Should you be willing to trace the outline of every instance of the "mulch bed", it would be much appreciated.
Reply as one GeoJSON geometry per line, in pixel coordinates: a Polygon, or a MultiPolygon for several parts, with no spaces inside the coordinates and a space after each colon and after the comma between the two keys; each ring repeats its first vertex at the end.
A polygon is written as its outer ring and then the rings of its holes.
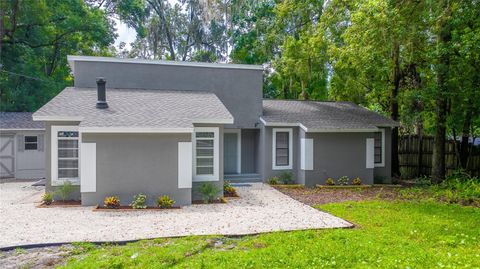
{"type": "Polygon", "coordinates": [[[379,187],[375,186],[367,188],[294,188],[285,188],[273,186],[279,191],[299,201],[309,205],[314,205],[350,201],[356,201],[369,200],[381,198],[381,199],[394,200],[398,197],[398,188],[392,187],[379,187]]]}
{"type": "Polygon", "coordinates": [[[182,207],[175,206],[168,208],[163,208],[151,206],[147,206],[147,208],[143,209],[134,209],[130,206],[121,206],[118,208],[109,208],[102,206],[98,206],[92,210],[95,211],[134,211],[153,210],[166,210],[175,209],[179,209],[182,207]]]}
{"type": "Polygon", "coordinates": [[[54,201],[49,205],[42,203],[36,207],[42,208],[55,207],[76,207],[81,206],[81,201],[75,200],[68,200],[64,201],[54,201]]]}
{"type": "Polygon", "coordinates": [[[233,194],[228,193],[224,193],[224,197],[229,198],[238,198],[240,197],[237,193],[233,194]]]}
{"type": "Polygon", "coordinates": [[[218,199],[215,200],[211,202],[207,203],[206,203],[202,200],[196,200],[192,201],[192,204],[225,204],[226,202],[226,201],[218,199]]]}

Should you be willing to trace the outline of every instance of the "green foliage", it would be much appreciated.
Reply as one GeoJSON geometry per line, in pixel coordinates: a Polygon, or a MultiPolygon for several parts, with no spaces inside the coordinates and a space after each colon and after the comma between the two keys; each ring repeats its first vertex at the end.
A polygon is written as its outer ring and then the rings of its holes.
{"type": "Polygon", "coordinates": [[[167,195],[163,195],[157,199],[157,205],[161,208],[171,208],[175,202],[173,199],[172,199],[167,195]]]}
{"type": "Polygon", "coordinates": [[[55,194],[59,196],[62,201],[65,201],[70,198],[70,196],[73,192],[75,188],[71,182],[69,181],[64,181],[63,185],[59,187],[57,187],[57,189],[55,192],[55,194]]]}
{"type": "Polygon", "coordinates": [[[146,202],[147,198],[145,194],[139,193],[141,194],[134,195],[133,201],[131,202],[130,206],[134,209],[143,209],[147,208],[146,202]]]}
{"type": "Polygon", "coordinates": [[[352,181],[352,185],[360,185],[362,184],[362,180],[358,177],[354,178],[352,181]]]}
{"type": "Polygon", "coordinates": [[[65,1],[54,0],[50,1],[0,1],[0,10],[6,11],[2,16],[4,29],[0,33],[0,62],[3,66],[0,71],[0,111],[35,111],[66,87],[73,84],[66,56],[71,54],[80,55],[112,55],[109,45],[113,43],[115,36],[113,26],[113,22],[109,20],[105,11],[88,5],[83,1],[65,1]]]}
{"type": "Polygon", "coordinates": [[[280,173],[278,177],[280,182],[283,184],[293,184],[294,182],[293,173],[288,171],[287,171],[280,173]]]}
{"type": "Polygon", "coordinates": [[[480,206],[480,179],[475,177],[470,177],[469,175],[462,172],[458,172],[447,177],[441,184],[427,184],[417,185],[417,187],[408,188],[400,190],[401,197],[405,199],[411,199],[415,198],[420,199],[442,201],[448,203],[456,203],[468,205],[480,206]]]}
{"type": "Polygon", "coordinates": [[[348,185],[350,179],[346,176],[341,176],[343,177],[340,177],[337,181],[339,185],[348,185]]]}
{"type": "Polygon", "coordinates": [[[225,180],[224,183],[223,187],[223,191],[224,195],[229,196],[237,196],[237,194],[236,189],[232,186],[231,185],[229,181],[225,180]]]}
{"type": "Polygon", "coordinates": [[[204,202],[205,203],[209,203],[214,201],[217,197],[220,191],[221,191],[217,186],[210,182],[204,182],[206,183],[202,183],[199,189],[200,194],[202,195],[202,199],[204,202]]]}
{"type": "Polygon", "coordinates": [[[104,199],[104,206],[108,208],[115,209],[119,208],[120,206],[120,200],[118,196],[109,196],[104,199]]]}
{"type": "Polygon", "coordinates": [[[325,185],[335,185],[335,182],[333,178],[329,177],[329,179],[328,177],[325,183],[327,184],[325,185]]]}
{"type": "Polygon", "coordinates": [[[267,180],[268,184],[272,185],[276,185],[279,184],[279,180],[277,176],[273,176],[271,177],[267,180]]]}
{"type": "Polygon", "coordinates": [[[42,196],[42,202],[47,205],[50,205],[53,201],[53,194],[49,192],[45,192],[42,196]]]}
{"type": "Polygon", "coordinates": [[[201,236],[147,240],[127,244],[123,246],[106,246],[90,250],[85,254],[72,257],[62,268],[110,268],[114,265],[123,268],[139,267],[146,268],[170,267],[177,268],[363,268],[367,267],[386,268],[479,267],[478,253],[480,252],[478,223],[480,222],[480,209],[427,202],[403,202],[366,201],[329,204],[317,207],[321,209],[358,225],[355,229],[332,229],[285,232],[277,232],[236,238],[216,236],[201,236]],[[219,246],[212,242],[223,242],[219,246]],[[130,258],[136,253],[136,259],[130,258]]]}

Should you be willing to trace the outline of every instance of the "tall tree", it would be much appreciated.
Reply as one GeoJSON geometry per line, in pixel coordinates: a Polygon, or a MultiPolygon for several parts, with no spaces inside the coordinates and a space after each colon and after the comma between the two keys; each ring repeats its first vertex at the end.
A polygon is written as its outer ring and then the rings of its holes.
{"type": "Polygon", "coordinates": [[[81,0],[68,1],[54,0],[48,1],[12,0],[10,1],[0,1],[3,14],[0,35],[1,45],[0,50],[2,67],[0,71],[0,105],[2,111],[33,111],[40,107],[72,81],[66,57],[68,54],[107,55],[111,54],[110,46],[113,42],[115,36],[113,26],[106,16],[105,12],[100,9],[88,6],[81,0]]]}

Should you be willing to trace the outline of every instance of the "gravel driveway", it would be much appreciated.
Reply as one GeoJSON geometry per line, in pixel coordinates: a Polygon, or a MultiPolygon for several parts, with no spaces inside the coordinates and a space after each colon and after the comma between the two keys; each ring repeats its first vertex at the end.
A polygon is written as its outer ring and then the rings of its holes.
{"type": "Polygon", "coordinates": [[[236,187],[241,198],[233,198],[226,204],[194,205],[184,207],[176,210],[154,211],[138,211],[106,212],[92,211],[93,207],[41,208],[36,207],[43,193],[43,187],[31,187],[32,182],[8,182],[0,184],[0,247],[28,244],[82,241],[115,241],[177,236],[221,234],[228,235],[238,235],[277,231],[284,231],[308,229],[351,227],[351,224],[330,214],[315,209],[297,201],[264,184],[255,183],[250,186],[236,187]]]}

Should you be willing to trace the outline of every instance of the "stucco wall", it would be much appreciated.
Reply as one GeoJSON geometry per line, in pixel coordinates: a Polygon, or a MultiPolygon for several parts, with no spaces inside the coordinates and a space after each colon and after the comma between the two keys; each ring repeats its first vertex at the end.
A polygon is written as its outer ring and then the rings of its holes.
{"type": "Polygon", "coordinates": [[[314,147],[313,155],[314,157],[314,169],[310,170],[304,171],[305,177],[305,186],[313,186],[316,184],[324,184],[326,179],[330,177],[337,179],[342,176],[347,176],[351,179],[359,176],[362,180],[363,184],[373,184],[373,168],[366,168],[366,138],[373,138],[373,133],[306,133],[304,137],[313,139],[314,147]]]}
{"type": "Polygon", "coordinates": [[[96,143],[97,160],[97,181],[95,193],[82,193],[82,205],[88,205],[103,204],[104,197],[115,195],[119,196],[122,204],[128,205],[135,194],[142,193],[147,195],[148,203],[153,205],[157,197],[166,194],[176,201],[176,205],[185,205],[191,203],[191,189],[178,189],[178,142],[188,142],[192,140],[190,134],[82,134],[82,141],[96,143]]]}
{"type": "Polygon", "coordinates": [[[261,135],[261,142],[263,149],[262,153],[263,157],[261,175],[264,181],[273,176],[277,176],[283,172],[293,172],[294,178],[298,178],[299,159],[298,156],[300,148],[299,129],[298,127],[263,127],[261,135]],[[292,169],[274,170],[272,168],[272,132],[273,128],[291,128],[293,131],[292,149],[293,151],[292,169]]]}
{"type": "MultiPolygon", "coordinates": [[[[96,77],[102,76],[106,78],[108,88],[135,88],[175,90],[210,91],[216,94],[234,117],[235,121],[233,127],[238,128],[254,128],[262,112],[262,98],[263,70],[235,69],[200,67],[129,63],[87,62],[75,62],[74,68],[75,86],[96,88],[96,77]]],[[[108,100],[108,89],[107,91],[107,102],[108,100]]]]}

